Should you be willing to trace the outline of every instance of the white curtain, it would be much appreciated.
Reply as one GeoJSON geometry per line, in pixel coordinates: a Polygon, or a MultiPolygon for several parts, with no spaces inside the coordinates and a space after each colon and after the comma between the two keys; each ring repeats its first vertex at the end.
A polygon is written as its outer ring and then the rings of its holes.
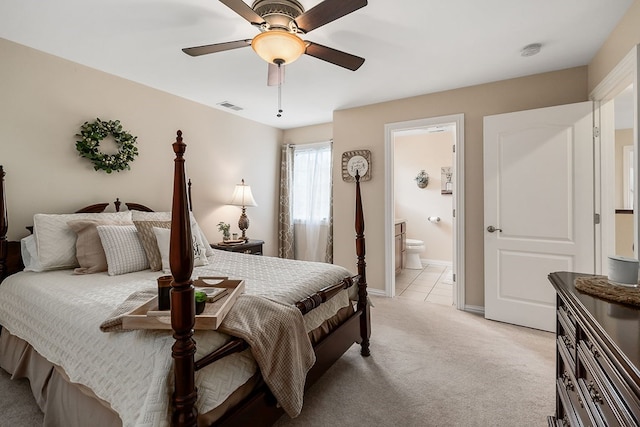
{"type": "Polygon", "coordinates": [[[295,259],[310,261],[332,262],[332,244],[331,195],[332,187],[331,182],[332,148],[331,142],[297,145],[293,146],[293,175],[291,193],[291,210],[293,218],[295,259]]]}

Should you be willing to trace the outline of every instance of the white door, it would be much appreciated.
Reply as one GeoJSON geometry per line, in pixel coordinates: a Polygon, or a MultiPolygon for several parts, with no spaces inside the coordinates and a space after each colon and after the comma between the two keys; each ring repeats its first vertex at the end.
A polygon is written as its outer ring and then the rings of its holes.
{"type": "Polygon", "coordinates": [[[485,264],[485,318],[555,332],[555,293],[547,278],[548,274],[555,271],[594,272],[594,224],[592,106],[591,102],[567,105],[484,117],[484,242],[485,264]]]}

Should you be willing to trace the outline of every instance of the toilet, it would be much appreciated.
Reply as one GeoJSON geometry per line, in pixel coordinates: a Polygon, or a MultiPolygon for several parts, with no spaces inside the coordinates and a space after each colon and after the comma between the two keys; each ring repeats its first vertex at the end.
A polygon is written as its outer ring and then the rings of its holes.
{"type": "Polygon", "coordinates": [[[423,267],[420,258],[420,253],[425,250],[424,242],[422,240],[412,239],[406,238],[406,260],[405,269],[422,269],[423,267]]]}

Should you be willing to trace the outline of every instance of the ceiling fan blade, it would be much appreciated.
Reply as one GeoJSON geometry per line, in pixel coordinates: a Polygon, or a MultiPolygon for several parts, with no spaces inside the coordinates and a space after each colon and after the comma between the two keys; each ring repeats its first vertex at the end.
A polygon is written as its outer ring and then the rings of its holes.
{"type": "Polygon", "coordinates": [[[235,12],[253,25],[259,25],[265,22],[263,18],[259,15],[249,6],[242,0],[220,0],[220,2],[224,4],[235,12]]]}
{"type": "Polygon", "coordinates": [[[355,11],[367,5],[367,0],[325,0],[296,18],[295,21],[299,29],[306,33],[355,11]]]}
{"type": "Polygon", "coordinates": [[[279,70],[278,65],[269,62],[268,67],[268,73],[267,86],[277,86],[284,83],[285,70],[285,66],[281,65],[279,70]]]}
{"type": "Polygon", "coordinates": [[[305,54],[309,55],[342,67],[353,71],[357,70],[365,61],[365,59],[360,57],[312,42],[306,41],[308,45],[306,49],[305,54]]]}
{"type": "Polygon", "coordinates": [[[191,56],[197,56],[230,50],[250,46],[252,39],[245,39],[236,41],[213,44],[187,48],[183,48],[182,51],[187,54],[191,56]]]}

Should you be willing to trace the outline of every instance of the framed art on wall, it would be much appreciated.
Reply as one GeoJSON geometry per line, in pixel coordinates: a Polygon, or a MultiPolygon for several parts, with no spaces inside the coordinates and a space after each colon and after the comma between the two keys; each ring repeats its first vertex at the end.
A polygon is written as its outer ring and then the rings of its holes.
{"type": "Polygon", "coordinates": [[[344,152],[342,155],[342,179],[346,182],[354,182],[355,180],[356,170],[360,176],[360,181],[367,181],[371,179],[371,154],[370,150],[354,150],[352,151],[344,152]]]}

